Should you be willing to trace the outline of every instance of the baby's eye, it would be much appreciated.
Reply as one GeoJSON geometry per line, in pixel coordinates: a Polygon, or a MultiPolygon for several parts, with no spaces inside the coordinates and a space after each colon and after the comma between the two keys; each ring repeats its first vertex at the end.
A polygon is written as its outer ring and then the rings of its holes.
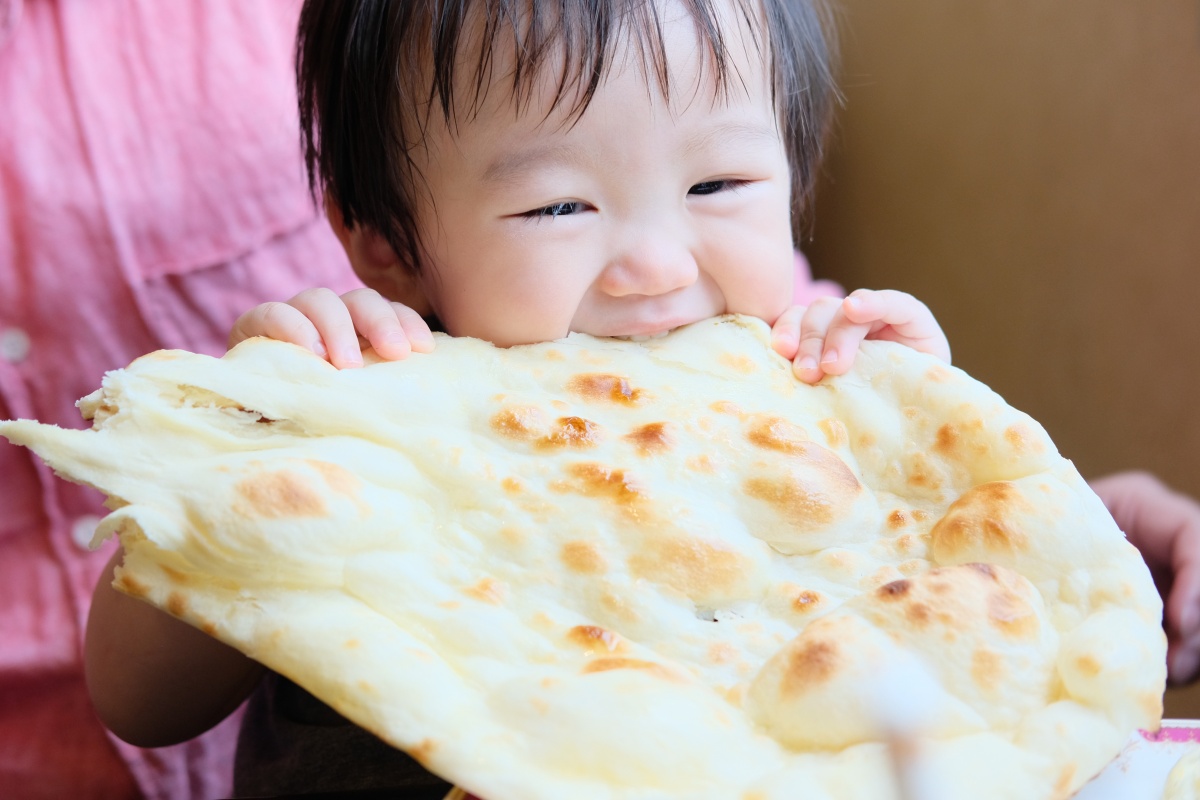
{"type": "Polygon", "coordinates": [[[729,180],[717,180],[701,182],[691,187],[688,193],[692,195],[708,195],[717,193],[723,191],[733,190],[745,185],[746,181],[727,179],[729,180]]]}
{"type": "Polygon", "coordinates": [[[584,209],[584,203],[577,201],[567,201],[553,204],[526,212],[522,216],[533,218],[550,217],[557,217],[571,215],[579,213],[584,209]]]}

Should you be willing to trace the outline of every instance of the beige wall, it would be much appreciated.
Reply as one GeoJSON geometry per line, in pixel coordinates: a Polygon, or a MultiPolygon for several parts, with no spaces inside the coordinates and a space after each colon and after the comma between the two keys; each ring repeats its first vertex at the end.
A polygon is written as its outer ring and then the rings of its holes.
{"type": "MultiPolygon", "coordinates": [[[[942,320],[954,350],[955,362],[1042,422],[1063,451],[1088,476],[1119,468],[1151,468],[1179,487],[1200,495],[1200,261],[1200,5],[1194,0],[1110,3],[1071,0],[841,0],[847,105],[817,204],[812,241],[803,243],[818,275],[856,286],[905,288],[925,300],[942,320]]],[[[1200,690],[1168,696],[1168,715],[1200,717],[1200,690]]]]}

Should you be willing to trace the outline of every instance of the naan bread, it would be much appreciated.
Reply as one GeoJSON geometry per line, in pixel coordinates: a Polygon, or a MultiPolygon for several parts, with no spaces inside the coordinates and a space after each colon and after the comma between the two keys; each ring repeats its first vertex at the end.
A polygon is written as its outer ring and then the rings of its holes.
{"type": "Polygon", "coordinates": [[[1200,746],[1192,746],[1178,760],[1168,773],[1161,800],[1200,800],[1200,746]]]}
{"type": "Polygon", "coordinates": [[[452,781],[490,800],[703,798],[880,800],[894,795],[880,711],[882,676],[902,666],[920,714],[924,766],[954,798],[1059,798],[1068,796],[1116,754],[1134,728],[1157,728],[1165,679],[1161,602],[1144,564],[1093,493],[1039,425],[960,371],[898,345],[868,341],[850,374],[807,387],[770,348],[768,328],[758,320],[724,316],[640,344],[575,335],[547,344],[498,349],[478,340],[439,338],[436,353],[341,372],[300,348],[264,340],[247,340],[220,360],[176,351],[155,352],[106,377],[102,389],[80,402],[93,431],[67,431],[26,421],[0,423],[0,434],[32,448],[65,477],[101,488],[113,509],[96,536],[119,535],[127,555],[115,584],[246,652],[452,781]]]}

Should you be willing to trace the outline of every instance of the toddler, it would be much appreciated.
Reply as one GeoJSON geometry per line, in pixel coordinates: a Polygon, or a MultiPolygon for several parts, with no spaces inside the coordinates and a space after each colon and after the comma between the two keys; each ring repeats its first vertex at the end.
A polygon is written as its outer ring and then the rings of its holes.
{"type": "MultiPolygon", "coordinates": [[[[863,290],[793,306],[796,235],[815,177],[835,97],[832,37],[816,0],[441,0],[383,3],[362,0],[307,0],[302,13],[296,59],[309,173],[323,194],[330,222],[366,287],[340,296],[322,288],[252,309],[237,321],[230,342],[261,334],[307,346],[341,368],[360,366],[363,343],[393,359],[433,349],[432,328],[505,346],[558,339],[573,331],[613,337],[649,337],[722,313],[750,314],[772,324],[773,345],[808,383],[848,370],[864,337],[894,340],[949,361],[949,345],[928,308],[904,292],[863,290]]],[[[110,588],[112,564],[96,590],[86,645],[89,688],[100,716],[119,737],[148,747],[188,739],[217,723],[252,694],[238,750],[237,792],[275,794],[381,786],[406,787],[404,797],[441,797],[448,787],[410,759],[347,722],[294,685],[198,631],[110,588]]]]}

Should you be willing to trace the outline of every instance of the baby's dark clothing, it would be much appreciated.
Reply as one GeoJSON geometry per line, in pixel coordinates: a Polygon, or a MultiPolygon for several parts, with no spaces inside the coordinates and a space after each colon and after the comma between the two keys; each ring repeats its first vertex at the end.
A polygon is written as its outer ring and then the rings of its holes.
{"type": "Polygon", "coordinates": [[[352,723],[285,677],[272,672],[265,676],[251,696],[241,728],[235,761],[234,794],[239,798],[383,788],[403,789],[394,795],[405,800],[441,800],[453,787],[422,767],[414,759],[352,723]]]}

